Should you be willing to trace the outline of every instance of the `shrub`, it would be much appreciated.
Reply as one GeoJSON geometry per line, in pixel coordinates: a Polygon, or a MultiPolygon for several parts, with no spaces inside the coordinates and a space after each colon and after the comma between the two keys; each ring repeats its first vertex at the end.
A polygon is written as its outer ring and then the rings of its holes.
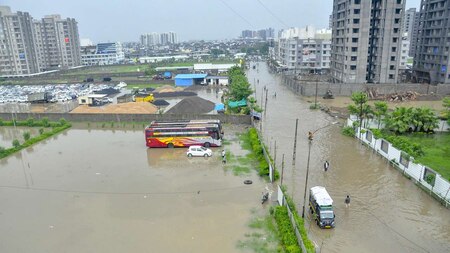
{"type": "Polygon", "coordinates": [[[275,208],[274,217],[277,224],[279,237],[283,246],[285,250],[285,252],[291,253],[296,252],[300,253],[301,249],[299,248],[297,238],[295,234],[294,230],[290,222],[288,214],[287,207],[283,206],[279,206],[275,208]]]}
{"type": "Polygon", "coordinates": [[[39,132],[41,135],[44,133],[44,129],[42,128],[41,129],[40,127],[39,132]]]}
{"type": "Polygon", "coordinates": [[[24,132],[23,135],[23,137],[25,141],[29,140],[31,136],[30,133],[31,132],[24,132]]]}
{"type": "Polygon", "coordinates": [[[42,126],[47,127],[49,127],[49,121],[47,117],[45,117],[41,119],[41,122],[42,126]]]}
{"type": "Polygon", "coordinates": [[[63,118],[62,118],[59,120],[60,126],[63,126],[67,124],[67,121],[63,118]]]}
{"type": "Polygon", "coordinates": [[[30,127],[34,126],[34,118],[31,117],[26,120],[26,125],[30,127]]]}
{"type": "Polygon", "coordinates": [[[350,127],[346,126],[348,127],[344,127],[342,130],[342,134],[347,136],[354,137],[356,134],[356,132],[354,128],[350,127]]]}
{"type": "Polygon", "coordinates": [[[20,145],[20,144],[19,140],[15,139],[12,141],[12,144],[14,148],[18,148],[20,145]]]}

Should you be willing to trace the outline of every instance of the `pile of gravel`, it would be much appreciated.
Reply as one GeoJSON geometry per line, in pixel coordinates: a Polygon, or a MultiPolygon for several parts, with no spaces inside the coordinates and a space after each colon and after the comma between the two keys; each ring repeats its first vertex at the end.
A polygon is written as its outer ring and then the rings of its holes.
{"type": "Polygon", "coordinates": [[[204,99],[197,96],[193,97],[189,97],[182,100],[169,110],[165,113],[170,114],[186,114],[184,113],[193,114],[202,114],[207,113],[213,110],[215,106],[216,105],[212,102],[204,99]]]}
{"type": "Polygon", "coordinates": [[[96,94],[103,94],[110,95],[120,93],[120,91],[114,88],[108,88],[101,90],[93,92],[96,94]]]}
{"type": "Polygon", "coordinates": [[[161,99],[157,99],[159,100],[156,100],[152,103],[156,106],[168,106],[170,103],[165,100],[161,99]]]}
{"type": "Polygon", "coordinates": [[[156,98],[167,97],[171,97],[190,96],[194,96],[198,95],[194,92],[177,91],[175,92],[167,92],[153,93],[154,97],[156,98]]]}

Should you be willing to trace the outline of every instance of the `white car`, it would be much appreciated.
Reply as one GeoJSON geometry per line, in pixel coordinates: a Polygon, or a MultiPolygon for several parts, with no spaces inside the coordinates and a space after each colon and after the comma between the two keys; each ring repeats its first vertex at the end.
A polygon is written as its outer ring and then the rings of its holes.
{"type": "Polygon", "coordinates": [[[189,157],[198,156],[211,157],[212,155],[212,153],[211,149],[206,148],[201,146],[190,146],[187,152],[187,156],[189,157]]]}

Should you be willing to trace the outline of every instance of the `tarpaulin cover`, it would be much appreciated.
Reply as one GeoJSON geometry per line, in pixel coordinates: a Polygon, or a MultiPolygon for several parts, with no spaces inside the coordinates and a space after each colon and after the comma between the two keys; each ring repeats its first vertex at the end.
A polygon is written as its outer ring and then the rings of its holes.
{"type": "Polygon", "coordinates": [[[246,99],[243,99],[239,101],[229,101],[228,104],[229,107],[232,108],[240,107],[248,105],[247,104],[247,103],[246,99]]]}
{"type": "Polygon", "coordinates": [[[224,104],[220,103],[218,104],[216,104],[214,110],[219,111],[223,111],[225,108],[224,104]]]}

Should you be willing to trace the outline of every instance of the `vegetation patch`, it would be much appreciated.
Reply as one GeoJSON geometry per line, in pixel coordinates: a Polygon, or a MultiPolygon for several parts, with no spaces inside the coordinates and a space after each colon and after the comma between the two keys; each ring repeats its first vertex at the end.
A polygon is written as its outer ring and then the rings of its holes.
{"type": "Polygon", "coordinates": [[[40,135],[32,137],[28,132],[24,133],[24,143],[20,143],[17,139],[13,140],[11,148],[6,148],[0,147],[0,159],[8,156],[12,154],[30,146],[36,143],[46,139],[67,129],[72,125],[62,118],[59,122],[51,122],[46,118],[39,120],[35,120],[32,118],[30,118],[25,121],[15,121],[17,120],[9,121],[4,121],[0,119],[0,126],[18,126],[39,127],[51,127],[52,129],[46,132],[43,128],[40,128],[39,131],[40,135]]]}
{"type": "Polygon", "coordinates": [[[300,253],[301,249],[298,245],[298,241],[288,215],[288,211],[286,206],[277,206],[274,213],[274,217],[276,221],[278,229],[278,235],[280,238],[285,252],[292,253],[300,253]]]}
{"type": "MultiPolygon", "coordinates": [[[[257,132],[255,128],[250,128],[246,133],[240,136],[242,148],[251,151],[253,156],[258,164],[258,174],[261,176],[268,178],[269,174],[269,165],[266,160],[263,153],[263,148],[259,140],[257,132]]],[[[279,174],[277,170],[275,170],[274,173],[274,179],[276,180],[279,178],[279,174]]]]}
{"type": "Polygon", "coordinates": [[[423,150],[423,155],[415,158],[414,162],[422,164],[434,170],[440,174],[445,178],[450,181],[450,165],[449,161],[450,155],[450,133],[443,133],[434,135],[424,134],[417,134],[405,135],[403,138],[408,140],[418,146],[423,150]]]}
{"type": "Polygon", "coordinates": [[[265,217],[256,217],[251,220],[248,226],[253,230],[255,230],[255,232],[245,234],[246,239],[238,241],[237,248],[250,250],[254,252],[261,253],[270,253],[283,252],[282,248],[279,244],[279,239],[276,230],[276,226],[272,217],[269,215],[265,217]]]}

